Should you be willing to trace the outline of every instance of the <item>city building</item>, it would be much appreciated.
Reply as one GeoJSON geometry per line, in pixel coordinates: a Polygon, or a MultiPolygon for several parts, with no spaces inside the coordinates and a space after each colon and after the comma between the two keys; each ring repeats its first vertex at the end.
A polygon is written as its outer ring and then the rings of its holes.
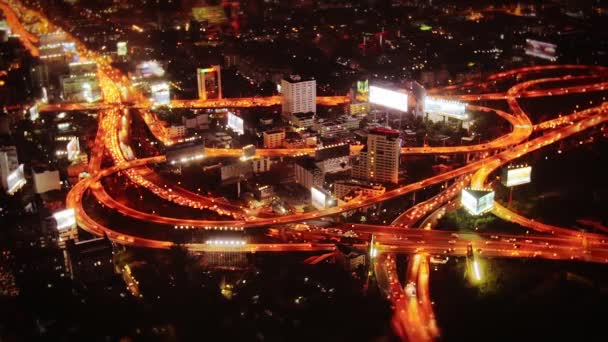
{"type": "Polygon", "coordinates": [[[190,117],[184,116],[182,118],[182,122],[185,127],[191,129],[205,130],[209,129],[209,115],[205,113],[201,114],[198,114],[194,116],[190,117]]]}
{"type": "Polygon", "coordinates": [[[79,240],[78,229],[76,223],[75,213],[74,209],[66,209],[55,212],[52,216],[56,223],[55,227],[58,233],[58,247],[62,249],[66,247],[67,242],[72,240],[77,241],[79,240]]]}
{"type": "Polygon", "coordinates": [[[88,240],[80,241],[71,241],[66,244],[66,248],[68,259],[68,266],[72,279],[87,283],[102,283],[106,282],[114,276],[114,268],[112,244],[107,238],[100,237],[88,240]]]}
{"type": "Polygon", "coordinates": [[[259,173],[268,172],[270,169],[272,164],[272,160],[268,157],[262,157],[260,158],[256,158],[251,160],[253,172],[255,173],[259,173]]]}
{"type": "Polygon", "coordinates": [[[267,148],[277,148],[282,146],[284,142],[286,134],[284,129],[275,129],[273,130],[263,132],[263,139],[264,147],[267,148]]]}
{"type": "Polygon", "coordinates": [[[166,147],[165,151],[166,159],[167,163],[172,164],[182,164],[202,159],[204,157],[205,149],[204,142],[199,139],[169,146],[166,147]]]}
{"type": "Polygon", "coordinates": [[[344,135],[347,131],[345,127],[340,123],[336,121],[332,120],[326,120],[320,119],[313,125],[313,129],[318,132],[321,137],[326,138],[330,138],[339,136],[344,135]]]}
{"type": "Polygon", "coordinates": [[[173,124],[175,125],[170,125],[168,128],[168,133],[171,138],[181,138],[185,137],[187,133],[187,129],[185,125],[177,125],[173,124]]]}
{"type": "Polygon", "coordinates": [[[346,105],[346,111],[350,116],[364,117],[368,114],[371,108],[371,106],[369,102],[362,102],[358,103],[350,103],[346,105]]]}
{"type": "Polygon", "coordinates": [[[0,149],[0,173],[2,188],[9,194],[13,194],[26,184],[23,169],[23,164],[19,165],[17,154],[16,146],[2,146],[0,149]]]}
{"type": "Polygon", "coordinates": [[[301,112],[297,113],[292,113],[287,115],[287,120],[291,126],[295,128],[296,131],[302,131],[313,127],[314,123],[315,114],[312,112],[301,112]]]}
{"type": "Polygon", "coordinates": [[[341,124],[346,130],[355,130],[360,128],[360,122],[361,122],[360,118],[353,116],[345,115],[343,115],[337,119],[337,122],[341,124]]]}
{"type": "Polygon", "coordinates": [[[367,136],[367,143],[363,150],[354,158],[352,168],[352,177],[377,182],[383,182],[398,183],[399,160],[401,145],[401,140],[399,137],[399,132],[386,128],[377,128],[370,130],[367,136]]]}
{"type": "Polygon", "coordinates": [[[297,159],[294,166],[294,170],[295,182],[300,185],[307,189],[314,187],[312,186],[322,187],[324,180],[324,174],[322,170],[316,165],[314,158],[308,156],[297,159]]]}
{"type": "Polygon", "coordinates": [[[337,198],[341,199],[348,195],[352,194],[361,195],[367,197],[373,197],[381,195],[386,191],[386,188],[380,184],[375,184],[370,182],[353,179],[347,180],[339,180],[333,183],[333,195],[337,198]]]}
{"type": "Polygon", "coordinates": [[[255,185],[252,190],[253,193],[255,197],[258,201],[261,201],[269,198],[273,196],[274,194],[274,189],[272,185],[266,184],[255,184],[255,185]]]}
{"type": "Polygon", "coordinates": [[[0,149],[0,175],[2,182],[3,189],[7,189],[7,179],[8,175],[19,167],[17,151],[16,146],[2,146],[0,149]]]}
{"type": "Polygon", "coordinates": [[[86,61],[84,62],[72,62],[68,64],[69,68],[69,74],[72,76],[97,76],[97,63],[93,61],[86,61]]]}
{"type": "Polygon", "coordinates": [[[230,180],[239,179],[242,177],[247,177],[253,173],[253,162],[248,162],[239,161],[221,166],[220,171],[221,181],[225,181],[230,180]]]}
{"type": "Polygon", "coordinates": [[[73,102],[93,102],[101,99],[102,95],[100,86],[97,77],[93,75],[73,76],[62,76],[61,81],[62,97],[64,101],[73,102]]]}
{"type": "Polygon", "coordinates": [[[36,167],[32,167],[33,180],[35,192],[39,194],[54,190],[61,190],[61,184],[59,172],[58,170],[50,170],[42,168],[36,167]]]}
{"type": "Polygon", "coordinates": [[[320,147],[315,150],[315,163],[324,173],[328,173],[344,171],[350,169],[350,145],[346,143],[338,144],[320,147]]]}
{"type": "Polygon", "coordinates": [[[298,75],[290,75],[289,77],[285,77],[281,82],[282,106],[282,111],[283,115],[298,113],[305,113],[309,112],[316,113],[316,81],[313,79],[304,79],[298,75]]]}

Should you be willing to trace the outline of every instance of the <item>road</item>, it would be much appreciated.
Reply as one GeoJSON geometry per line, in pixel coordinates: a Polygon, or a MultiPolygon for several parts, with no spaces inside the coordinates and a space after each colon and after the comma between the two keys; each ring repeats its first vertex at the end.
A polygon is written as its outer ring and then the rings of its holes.
{"type": "MultiPolygon", "coordinates": [[[[355,232],[361,236],[374,234],[378,253],[375,268],[380,286],[386,290],[396,309],[393,324],[400,337],[414,341],[427,341],[439,337],[428,289],[430,255],[466,256],[468,244],[472,245],[477,254],[487,257],[537,258],[608,263],[608,246],[605,235],[583,233],[534,221],[510,211],[496,202],[494,214],[545,235],[465,234],[408,228],[432,212],[453,200],[464,187],[483,188],[489,186],[488,177],[499,168],[529,153],[608,121],[608,103],[534,125],[518,102],[520,98],[559,96],[605,90],[607,69],[599,66],[557,65],[525,67],[492,75],[485,80],[428,91],[442,94],[455,90],[492,87],[498,82],[522,76],[528,77],[545,72],[586,73],[582,75],[569,75],[531,79],[516,84],[503,93],[493,92],[481,94],[449,95],[463,101],[506,100],[512,113],[489,107],[469,105],[469,109],[500,116],[513,126],[511,132],[487,143],[465,146],[402,148],[402,154],[439,154],[480,152],[481,158],[461,167],[411,184],[403,185],[375,197],[360,198],[339,206],[318,211],[272,217],[258,217],[239,205],[195,193],[171,183],[153,172],[149,165],[165,162],[164,156],[136,159],[128,145],[130,108],[136,108],[153,135],[166,146],[180,142],[170,137],[164,124],[151,110],[152,104],[136,90],[125,75],[111,67],[106,58],[88,49],[74,37],[68,34],[83,59],[95,61],[98,65],[98,74],[104,102],[91,104],[62,104],[41,106],[42,111],[99,110],[99,126],[89,164],[90,176],[73,187],[66,198],[67,206],[75,210],[78,226],[96,236],[106,235],[115,242],[132,246],[165,249],[175,245],[174,241],[156,240],[130,234],[124,227],[109,227],[95,221],[83,205],[83,197],[89,192],[108,209],[143,222],[151,222],[173,228],[239,230],[315,220],[378,204],[428,187],[455,179],[454,183],[432,198],[404,212],[389,226],[357,224],[343,224],[338,226],[355,232]],[[187,207],[210,210],[232,218],[228,220],[198,220],[177,218],[142,212],[112,198],[102,186],[103,179],[121,172],[132,182],[147,189],[163,200],[187,207]],[[396,275],[395,254],[412,254],[406,277],[406,285],[411,282],[416,290],[416,296],[406,294],[396,275]],[[109,156],[113,163],[111,167],[101,168],[104,155],[109,156]],[[529,141],[533,132],[543,134],[529,141]],[[561,87],[546,87],[554,83],[562,83],[561,87]],[[578,84],[565,86],[568,81],[578,84]]],[[[0,5],[12,30],[18,33],[23,44],[34,57],[40,54],[35,44],[40,40],[34,33],[54,32],[59,29],[40,13],[28,10],[14,1],[3,0],[0,5]]],[[[330,256],[337,250],[334,243],[244,243],[238,244],[189,243],[185,245],[189,250],[203,252],[315,252],[324,253],[321,257],[330,256]]],[[[186,100],[172,101],[171,107],[184,108],[273,106],[280,104],[280,97],[223,99],[215,101],[186,100]]],[[[258,149],[259,156],[286,157],[313,153],[314,149],[258,149]]],[[[207,157],[240,156],[242,150],[207,148],[207,157]]],[[[350,102],[346,96],[318,97],[317,103],[321,105],[340,105],[350,102]]],[[[350,152],[357,154],[363,146],[353,145],[350,152]]]]}

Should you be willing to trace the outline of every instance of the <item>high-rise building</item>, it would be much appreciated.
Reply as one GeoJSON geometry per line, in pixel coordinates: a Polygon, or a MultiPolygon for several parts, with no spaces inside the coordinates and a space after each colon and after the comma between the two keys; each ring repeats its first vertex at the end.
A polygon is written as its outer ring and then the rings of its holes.
{"type": "Polygon", "coordinates": [[[288,116],[294,113],[307,113],[309,112],[316,113],[316,81],[313,79],[306,80],[298,75],[291,75],[285,78],[281,82],[282,104],[282,114],[288,116]]]}
{"type": "Polygon", "coordinates": [[[355,159],[352,166],[352,177],[357,178],[364,179],[372,181],[398,183],[399,160],[401,144],[401,140],[397,131],[385,128],[375,128],[370,131],[367,137],[367,143],[365,147],[355,159]]]}
{"type": "Polygon", "coordinates": [[[61,184],[59,172],[58,170],[53,170],[45,169],[41,167],[33,167],[32,172],[35,192],[39,194],[54,190],[61,190],[61,184]]]}
{"type": "Polygon", "coordinates": [[[0,175],[1,183],[4,189],[7,190],[9,189],[8,179],[9,175],[19,167],[19,164],[17,155],[17,151],[15,146],[2,146],[0,149],[0,175]]]}
{"type": "Polygon", "coordinates": [[[222,99],[221,72],[220,65],[213,65],[208,68],[201,68],[197,69],[197,83],[199,99],[203,100],[212,99],[222,99]]]}

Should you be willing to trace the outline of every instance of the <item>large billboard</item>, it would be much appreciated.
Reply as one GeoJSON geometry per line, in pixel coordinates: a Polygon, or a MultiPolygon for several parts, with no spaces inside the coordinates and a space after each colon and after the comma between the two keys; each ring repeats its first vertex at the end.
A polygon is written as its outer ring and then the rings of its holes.
{"type": "Polygon", "coordinates": [[[53,214],[53,218],[55,219],[56,223],[56,228],[60,231],[72,228],[76,226],[75,209],[66,209],[61,211],[60,211],[53,214]]]}
{"type": "Polygon", "coordinates": [[[407,94],[382,88],[375,86],[369,86],[369,102],[380,105],[390,108],[405,112],[408,110],[408,98],[407,94]]]}
{"type": "Polygon", "coordinates": [[[199,99],[205,100],[210,99],[217,99],[222,97],[221,92],[221,67],[218,65],[214,65],[208,68],[197,68],[197,84],[199,99]]]}
{"type": "Polygon", "coordinates": [[[242,148],[243,154],[243,159],[250,159],[256,156],[256,148],[254,145],[250,144],[248,145],[247,145],[242,148]]]}
{"type": "Polygon", "coordinates": [[[80,148],[79,141],[78,137],[72,137],[72,138],[67,145],[67,154],[68,160],[72,161],[76,159],[77,159],[78,155],[80,152],[80,148]]]}
{"type": "Polygon", "coordinates": [[[6,190],[9,195],[12,195],[18,191],[26,184],[26,180],[24,174],[24,166],[25,165],[21,164],[7,176],[6,180],[7,186],[7,190],[6,190]]]}
{"type": "Polygon", "coordinates": [[[530,39],[526,39],[526,47],[524,48],[525,54],[547,60],[552,61],[556,61],[557,59],[556,53],[557,45],[551,43],[534,40],[530,39]]]}
{"type": "Polygon", "coordinates": [[[327,196],[325,192],[320,190],[315,187],[311,187],[311,200],[312,206],[319,210],[321,210],[325,209],[327,196]]]}
{"type": "Polygon", "coordinates": [[[479,190],[463,189],[461,193],[461,203],[465,209],[473,215],[479,215],[489,211],[493,209],[494,205],[494,197],[495,193],[491,190],[479,190]]]}
{"type": "Polygon", "coordinates": [[[162,82],[151,85],[150,90],[151,88],[151,93],[153,102],[158,105],[164,105],[170,103],[170,97],[169,84],[165,82],[162,82]]]}
{"type": "Polygon", "coordinates": [[[228,111],[228,115],[227,126],[238,134],[240,135],[244,134],[244,124],[243,119],[236,115],[228,111]]]}
{"type": "Polygon", "coordinates": [[[227,23],[228,19],[224,10],[223,6],[202,6],[198,7],[192,7],[192,15],[195,21],[202,22],[206,22],[213,25],[227,23]]]}
{"type": "Polygon", "coordinates": [[[158,61],[153,60],[149,61],[145,61],[137,65],[136,68],[137,74],[144,78],[153,77],[160,77],[164,76],[165,72],[163,68],[158,61]]]}
{"type": "Polygon", "coordinates": [[[36,104],[29,108],[30,120],[33,121],[37,120],[39,118],[39,114],[38,105],[36,104]]]}
{"type": "Polygon", "coordinates": [[[357,93],[360,94],[365,94],[369,93],[369,81],[367,80],[363,81],[357,81],[357,93]]]}
{"type": "Polygon", "coordinates": [[[455,101],[450,101],[431,97],[427,96],[424,101],[424,112],[432,112],[441,114],[453,117],[460,119],[464,119],[468,118],[466,111],[466,104],[461,102],[455,101]]]}
{"type": "Polygon", "coordinates": [[[502,184],[508,187],[526,184],[531,182],[531,176],[532,166],[523,166],[521,167],[511,167],[503,169],[501,180],[502,184]]]}
{"type": "Polygon", "coordinates": [[[120,56],[126,56],[127,54],[127,42],[121,41],[120,41],[116,43],[117,49],[117,55],[120,56]]]}
{"type": "Polygon", "coordinates": [[[312,186],[311,189],[311,202],[312,206],[319,210],[323,210],[330,207],[336,206],[336,200],[330,196],[328,192],[323,189],[312,186]]]}

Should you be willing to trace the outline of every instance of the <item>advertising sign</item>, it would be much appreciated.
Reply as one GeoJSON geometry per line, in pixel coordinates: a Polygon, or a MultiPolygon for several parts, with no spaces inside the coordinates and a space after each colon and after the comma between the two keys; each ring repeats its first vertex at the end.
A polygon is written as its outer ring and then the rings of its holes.
{"type": "Polygon", "coordinates": [[[375,86],[369,86],[369,102],[387,107],[401,111],[406,112],[408,108],[408,95],[404,93],[399,92],[386,89],[375,86]]]}

